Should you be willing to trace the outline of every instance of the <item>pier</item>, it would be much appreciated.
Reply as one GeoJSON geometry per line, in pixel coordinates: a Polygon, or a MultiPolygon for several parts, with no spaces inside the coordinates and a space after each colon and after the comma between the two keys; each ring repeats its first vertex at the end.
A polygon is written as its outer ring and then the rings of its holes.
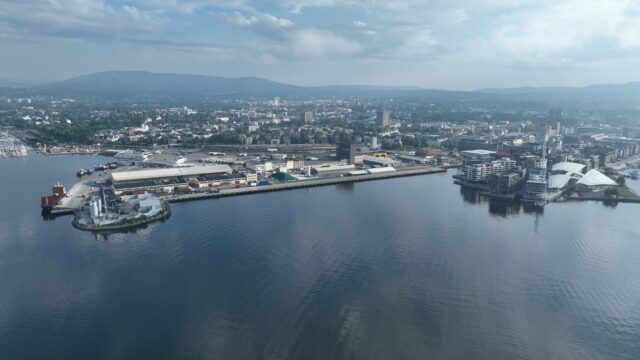
{"type": "MultiPolygon", "coordinates": [[[[162,196],[163,200],[171,202],[175,202],[197,200],[211,198],[218,198],[268,192],[288,190],[303,188],[332,185],[336,184],[379,180],[393,178],[446,172],[447,169],[440,167],[417,167],[412,169],[398,170],[393,172],[353,176],[318,178],[307,180],[303,180],[260,186],[245,186],[237,188],[222,189],[218,192],[212,193],[203,193],[173,194],[162,196]]],[[[79,209],[83,206],[91,191],[91,180],[85,180],[77,183],[68,191],[68,195],[59,202],[50,212],[53,215],[73,214],[75,210],[79,209]]]]}
{"type": "Polygon", "coordinates": [[[267,192],[279,191],[311,187],[324,186],[345,183],[379,180],[398,177],[413,176],[426,174],[446,172],[446,169],[438,167],[422,167],[417,169],[403,170],[387,173],[353,176],[336,177],[320,179],[305,180],[261,186],[251,187],[244,187],[222,190],[217,193],[185,194],[164,196],[164,198],[171,202],[188,201],[209,198],[217,198],[267,192]]]}

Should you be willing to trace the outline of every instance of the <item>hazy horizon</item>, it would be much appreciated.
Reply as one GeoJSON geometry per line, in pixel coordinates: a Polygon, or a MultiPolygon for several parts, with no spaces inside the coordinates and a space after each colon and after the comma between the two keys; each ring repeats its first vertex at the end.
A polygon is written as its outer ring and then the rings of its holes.
{"type": "Polygon", "coordinates": [[[631,0],[619,0],[596,2],[583,0],[535,1],[470,0],[442,1],[395,0],[391,1],[277,0],[262,2],[250,0],[65,0],[5,0],[0,5],[0,42],[5,54],[0,60],[0,79],[54,81],[102,71],[141,71],[235,77],[253,76],[300,86],[346,85],[403,86],[455,90],[513,87],[579,86],[607,83],[626,83],[640,79],[640,4],[631,0]]]}
{"type": "Polygon", "coordinates": [[[581,85],[570,85],[536,86],[489,87],[467,89],[460,89],[425,87],[410,85],[404,85],[400,84],[396,85],[365,84],[355,83],[336,84],[334,83],[301,85],[303,84],[292,83],[275,79],[259,77],[254,75],[250,75],[231,77],[220,75],[211,75],[194,73],[178,72],[174,73],[154,72],[150,72],[146,70],[106,70],[98,72],[83,74],[67,78],[55,79],[25,79],[5,77],[0,77],[0,87],[6,86],[11,87],[26,87],[42,85],[69,80],[79,77],[87,76],[107,72],[146,72],[154,74],[164,74],[194,76],[208,76],[226,78],[250,78],[254,77],[289,85],[305,87],[311,87],[352,86],[356,87],[361,86],[400,88],[427,90],[460,91],[478,91],[488,89],[523,89],[530,88],[534,89],[539,88],[581,88],[590,86],[605,85],[622,85],[632,83],[640,82],[640,80],[631,79],[625,82],[611,83],[592,83],[581,85]]]}

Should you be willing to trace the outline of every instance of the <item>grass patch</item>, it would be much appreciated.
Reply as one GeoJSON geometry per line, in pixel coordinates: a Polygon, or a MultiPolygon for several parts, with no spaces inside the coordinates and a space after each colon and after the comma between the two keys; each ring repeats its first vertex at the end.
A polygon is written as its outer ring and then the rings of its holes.
{"type": "Polygon", "coordinates": [[[619,194],[619,198],[630,199],[640,200],[640,196],[635,193],[630,189],[626,186],[619,186],[618,189],[619,194]]]}

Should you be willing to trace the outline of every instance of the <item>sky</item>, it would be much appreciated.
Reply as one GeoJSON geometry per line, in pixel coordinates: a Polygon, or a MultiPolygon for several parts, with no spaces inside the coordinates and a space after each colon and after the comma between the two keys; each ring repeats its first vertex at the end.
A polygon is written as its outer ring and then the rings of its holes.
{"type": "Polygon", "coordinates": [[[100,71],[125,70],[198,74],[230,77],[256,76],[299,85],[357,84],[404,86],[464,90],[488,87],[553,86],[578,86],[597,83],[621,83],[640,80],[640,0],[253,0],[0,0],[0,79],[57,80],[100,71]]]}

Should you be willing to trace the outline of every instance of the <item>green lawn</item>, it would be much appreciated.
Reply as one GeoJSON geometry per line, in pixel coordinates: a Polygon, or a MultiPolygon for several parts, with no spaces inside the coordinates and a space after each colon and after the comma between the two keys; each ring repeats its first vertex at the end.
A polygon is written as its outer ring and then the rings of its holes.
{"type": "Polygon", "coordinates": [[[631,199],[640,199],[640,196],[632,191],[626,186],[619,186],[618,189],[620,198],[631,199]]]}

